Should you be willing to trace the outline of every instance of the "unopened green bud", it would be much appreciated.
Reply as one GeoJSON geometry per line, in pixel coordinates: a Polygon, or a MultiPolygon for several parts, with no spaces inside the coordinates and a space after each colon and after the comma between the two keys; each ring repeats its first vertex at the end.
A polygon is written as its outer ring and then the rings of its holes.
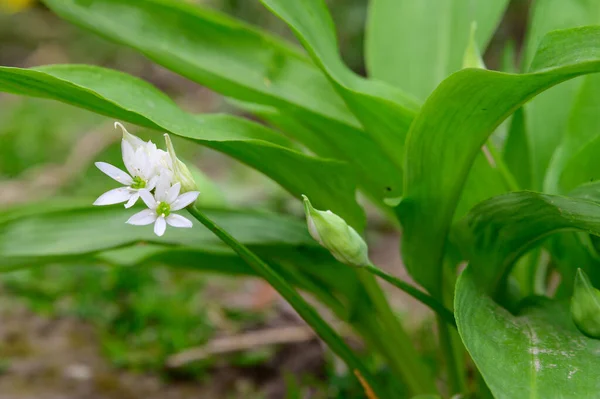
{"type": "Polygon", "coordinates": [[[463,68],[473,68],[486,69],[486,68],[476,42],[475,36],[477,25],[475,21],[471,25],[470,35],[469,42],[465,51],[463,58],[463,68]]]}
{"type": "Polygon", "coordinates": [[[574,291],[571,303],[571,314],[574,322],[580,331],[584,334],[593,338],[600,338],[600,291],[593,287],[587,275],[579,268],[575,278],[574,291]]]}
{"type": "Polygon", "coordinates": [[[303,195],[304,205],[309,232],[313,238],[329,251],[339,261],[347,265],[359,267],[369,265],[368,249],[367,245],[361,236],[339,216],[329,211],[321,211],[313,208],[308,198],[303,195]]]}
{"type": "Polygon", "coordinates": [[[181,184],[181,193],[192,191],[197,191],[198,188],[193,176],[185,164],[177,158],[175,151],[170,138],[168,134],[164,134],[166,144],[168,153],[170,157],[172,163],[171,168],[173,172],[173,178],[172,180],[174,184],[178,182],[181,184]]]}

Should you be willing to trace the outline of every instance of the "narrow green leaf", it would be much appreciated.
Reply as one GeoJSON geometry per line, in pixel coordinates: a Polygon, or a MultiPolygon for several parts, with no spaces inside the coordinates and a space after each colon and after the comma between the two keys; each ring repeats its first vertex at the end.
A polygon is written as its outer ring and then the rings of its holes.
{"type": "Polygon", "coordinates": [[[44,0],[45,4],[62,18],[114,41],[136,49],[152,60],[175,72],[225,95],[239,99],[284,108],[298,108],[357,127],[356,122],[325,77],[298,48],[254,27],[212,10],[191,5],[179,0],[138,0],[134,2],[117,0],[44,0]]]}
{"type": "Polygon", "coordinates": [[[31,69],[0,67],[0,91],[52,99],[64,102],[115,118],[181,136],[229,155],[269,176],[297,198],[302,194],[311,195],[316,205],[339,214],[360,230],[364,224],[364,213],[354,199],[355,179],[348,166],[336,161],[311,157],[289,148],[290,142],[284,137],[258,124],[231,116],[223,115],[208,115],[194,116],[183,111],[163,93],[144,81],[120,72],[93,66],[57,65],[31,69]]]}
{"type": "Polygon", "coordinates": [[[505,119],[523,104],[537,94],[561,82],[581,75],[600,71],[600,27],[588,27],[555,32],[548,35],[542,43],[533,63],[531,73],[519,75],[476,69],[462,70],[452,75],[441,84],[425,103],[412,125],[407,141],[405,169],[405,197],[397,210],[404,229],[402,249],[407,268],[416,280],[433,293],[439,292],[441,288],[441,266],[446,238],[462,188],[475,158],[493,130],[505,119]]]}
{"type": "Polygon", "coordinates": [[[519,108],[514,113],[510,122],[510,126],[508,132],[508,136],[503,151],[503,157],[504,161],[511,172],[515,177],[520,188],[524,189],[528,189],[532,188],[532,178],[531,173],[532,169],[531,162],[531,155],[525,123],[525,108],[519,108]]]}
{"type": "Polygon", "coordinates": [[[509,2],[505,0],[496,0],[481,2],[466,0],[369,0],[369,14],[366,31],[366,59],[369,75],[395,85],[423,101],[444,78],[462,68],[463,55],[468,43],[471,23],[475,22],[477,26],[475,37],[477,46],[483,52],[496,29],[509,2]]]}
{"type": "Polygon", "coordinates": [[[515,261],[527,251],[553,233],[571,230],[600,235],[600,203],[580,198],[574,198],[530,192],[515,192],[492,198],[476,206],[462,222],[458,229],[463,229],[463,244],[471,265],[471,271],[483,288],[489,292],[494,291],[503,277],[507,275],[515,261]]]}
{"type": "Polygon", "coordinates": [[[545,298],[540,298],[525,307],[515,316],[496,304],[479,286],[469,266],[457,281],[455,304],[456,318],[460,335],[467,349],[495,398],[500,399],[529,398],[533,399],[552,398],[577,399],[595,397],[600,390],[600,380],[597,376],[597,371],[600,366],[600,341],[584,336],[572,322],[567,303],[551,301],[545,298]]]}
{"type": "Polygon", "coordinates": [[[418,106],[417,102],[399,90],[382,82],[367,80],[355,74],[344,64],[339,53],[333,21],[323,0],[300,0],[296,1],[276,0],[260,0],[264,5],[288,24],[311,55],[315,63],[320,66],[364,128],[388,155],[387,156],[401,168],[405,136],[418,106]]]}

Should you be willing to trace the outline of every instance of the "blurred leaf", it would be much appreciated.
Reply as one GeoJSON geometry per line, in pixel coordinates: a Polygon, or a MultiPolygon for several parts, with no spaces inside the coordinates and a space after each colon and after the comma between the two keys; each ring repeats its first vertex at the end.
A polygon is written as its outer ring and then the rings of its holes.
{"type": "Polygon", "coordinates": [[[262,126],[230,115],[208,115],[194,116],[183,111],[165,95],[151,85],[135,77],[112,70],[91,66],[58,65],[39,68],[35,70],[0,67],[0,90],[18,94],[54,99],[119,119],[184,137],[229,155],[267,175],[299,199],[301,194],[311,195],[316,205],[337,213],[360,230],[364,224],[364,213],[354,199],[355,181],[349,168],[340,162],[307,156],[282,145],[289,144],[289,140],[262,126]]]}
{"type": "Polygon", "coordinates": [[[598,110],[600,106],[600,76],[586,76],[583,81],[575,99],[569,118],[565,134],[560,145],[556,150],[548,171],[547,182],[549,191],[568,192],[583,183],[600,179],[600,165],[597,154],[600,147],[600,114],[598,110]]]}
{"type": "Polygon", "coordinates": [[[325,77],[298,48],[259,29],[213,10],[192,5],[176,0],[140,0],[133,2],[124,2],[120,0],[44,0],[45,4],[62,18],[112,40],[138,50],[152,60],[175,72],[225,95],[238,99],[284,108],[301,108],[311,113],[356,126],[356,122],[332,88],[325,77]]]}
{"type": "Polygon", "coordinates": [[[552,301],[545,298],[539,298],[514,316],[494,302],[479,286],[469,267],[463,273],[457,282],[455,302],[455,311],[459,332],[466,347],[493,394],[497,399],[530,398],[594,398],[600,389],[600,381],[597,377],[597,370],[600,365],[600,341],[585,337],[574,325],[570,316],[567,303],[552,301]]]}
{"type": "Polygon", "coordinates": [[[489,292],[494,291],[503,277],[507,275],[516,260],[527,251],[553,233],[569,230],[580,231],[600,236],[600,202],[531,192],[516,192],[492,198],[476,206],[461,223],[463,238],[463,245],[470,261],[471,272],[483,289],[489,292]]]}
{"type": "Polygon", "coordinates": [[[314,61],[330,79],[340,95],[368,133],[381,147],[398,168],[402,167],[403,151],[406,133],[418,108],[417,102],[397,89],[382,82],[368,80],[355,74],[344,63],[339,54],[334,23],[323,0],[286,1],[282,0],[260,0],[263,4],[288,24],[311,55],[314,61]]]}
{"type": "Polygon", "coordinates": [[[524,189],[528,189],[532,187],[532,180],[531,151],[527,137],[525,122],[525,109],[522,107],[515,111],[510,121],[510,126],[508,131],[508,135],[503,152],[503,159],[509,169],[517,181],[520,188],[524,189]]]}
{"type": "Polygon", "coordinates": [[[404,228],[402,245],[405,264],[415,279],[426,288],[436,294],[441,290],[441,267],[446,239],[465,180],[480,149],[497,126],[524,103],[537,94],[561,82],[581,75],[600,71],[600,28],[589,27],[577,29],[558,31],[548,35],[542,43],[532,66],[533,73],[519,75],[476,69],[462,70],[447,78],[427,100],[411,127],[407,142],[405,177],[405,197],[396,210],[404,228]]]}
{"type": "Polygon", "coordinates": [[[369,0],[369,16],[366,31],[366,61],[370,76],[383,80],[400,88],[424,101],[440,82],[452,73],[461,69],[464,54],[468,44],[470,28],[473,22],[477,24],[475,35],[477,47],[483,52],[496,29],[509,2],[508,0],[477,1],[465,0],[369,0]]]}
{"type": "MultiPolygon", "coordinates": [[[[571,106],[583,82],[582,78],[557,86],[538,96],[525,106],[525,116],[527,140],[530,151],[532,174],[532,188],[539,191],[543,190],[553,193],[558,193],[557,180],[562,167],[563,160],[556,156],[551,160],[556,149],[561,142],[568,127],[571,106]]],[[[595,0],[565,1],[556,0],[537,0],[533,3],[524,54],[524,70],[539,70],[533,63],[537,49],[546,34],[554,30],[578,27],[600,23],[600,3],[595,0]]]]}

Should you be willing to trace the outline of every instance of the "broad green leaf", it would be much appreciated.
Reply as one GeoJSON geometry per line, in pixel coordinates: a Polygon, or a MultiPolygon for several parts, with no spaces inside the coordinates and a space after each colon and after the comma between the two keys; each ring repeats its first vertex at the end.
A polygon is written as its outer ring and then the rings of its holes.
{"type": "Polygon", "coordinates": [[[537,94],[561,82],[581,75],[600,71],[600,27],[589,27],[577,29],[558,31],[548,35],[542,43],[533,63],[531,73],[518,75],[477,69],[462,70],[447,78],[427,100],[411,127],[407,140],[405,166],[405,196],[397,211],[404,228],[402,248],[405,262],[409,271],[418,282],[433,293],[441,291],[441,267],[446,239],[460,195],[472,164],[480,149],[497,126],[523,104],[537,94]]]}
{"type": "Polygon", "coordinates": [[[135,1],[109,0],[44,0],[45,4],[59,16],[75,24],[116,42],[136,49],[152,60],[175,72],[225,95],[239,99],[284,108],[300,108],[312,113],[357,127],[356,121],[346,108],[325,77],[298,48],[254,27],[212,10],[195,6],[176,0],[139,0],[135,1]]]}
{"type": "Polygon", "coordinates": [[[489,42],[509,2],[505,0],[477,1],[465,0],[370,0],[366,33],[366,61],[369,75],[394,85],[423,100],[428,96],[443,79],[462,68],[463,56],[468,43],[471,25],[474,21],[477,25],[475,37],[478,48],[484,50],[489,42]]]}
{"type": "Polygon", "coordinates": [[[312,57],[315,63],[320,66],[364,128],[388,155],[391,160],[401,168],[405,136],[418,106],[417,102],[399,90],[382,82],[364,79],[353,72],[345,65],[339,53],[334,23],[323,0],[300,0],[296,1],[276,0],[260,0],[263,4],[290,26],[312,57]]]}
{"type": "Polygon", "coordinates": [[[569,314],[568,303],[539,298],[523,308],[517,315],[513,315],[495,303],[481,288],[473,277],[470,266],[459,278],[456,289],[455,312],[459,332],[467,349],[495,398],[500,399],[528,398],[535,399],[555,398],[574,399],[597,397],[600,387],[597,371],[600,366],[600,341],[586,337],[576,328],[569,314]]]}
{"type": "MultiPolygon", "coordinates": [[[[581,87],[583,80],[577,79],[570,82],[566,82],[538,96],[525,107],[525,117],[528,146],[530,150],[532,173],[532,188],[536,190],[543,190],[553,193],[558,193],[557,176],[561,169],[562,160],[553,155],[556,149],[562,141],[569,126],[569,115],[572,109],[572,103],[581,87]]],[[[537,0],[533,3],[524,55],[524,64],[527,70],[532,65],[538,46],[546,34],[554,30],[578,27],[600,23],[600,3],[594,0],[565,1],[559,0],[537,0]]]]}
{"type": "Polygon", "coordinates": [[[507,275],[515,261],[528,250],[553,233],[571,230],[600,235],[600,203],[586,199],[574,198],[530,192],[515,192],[492,198],[476,206],[461,223],[463,245],[471,266],[471,271],[483,288],[491,292],[495,290],[503,277],[507,275]]]}
{"type": "Polygon", "coordinates": [[[310,157],[288,147],[291,143],[286,138],[264,127],[249,121],[226,115],[205,115],[195,116],[182,111],[171,99],[151,85],[135,77],[112,70],[91,66],[57,65],[31,69],[24,69],[0,67],[0,91],[57,100],[122,120],[181,136],[229,155],[267,175],[299,199],[301,194],[311,195],[316,205],[340,214],[350,223],[361,230],[364,222],[363,212],[354,200],[355,178],[348,166],[336,161],[310,157]]]}

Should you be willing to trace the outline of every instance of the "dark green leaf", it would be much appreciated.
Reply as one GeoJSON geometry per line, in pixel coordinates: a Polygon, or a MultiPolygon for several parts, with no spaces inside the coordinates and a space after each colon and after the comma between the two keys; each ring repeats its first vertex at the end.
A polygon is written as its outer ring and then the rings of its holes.
{"type": "Polygon", "coordinates": [[[580,231],[600,236],[600,203],[578,198],[573,198],[529,192],[516,192],[492,198],[476,206],[462,222],[458,228],[462,229],[464,247],[471,265],[472,272],[484,290],[493,291],[518,258],[549,235],[567,230],[580,231]]]}

